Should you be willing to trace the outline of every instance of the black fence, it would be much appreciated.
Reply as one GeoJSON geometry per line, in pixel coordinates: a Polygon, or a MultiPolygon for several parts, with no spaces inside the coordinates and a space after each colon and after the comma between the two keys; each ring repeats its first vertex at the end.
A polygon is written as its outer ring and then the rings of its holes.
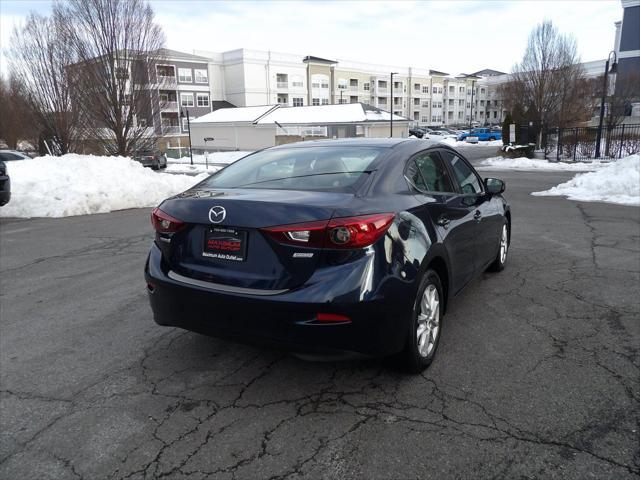
{"type": "MultiPolygon", "coordinates": [[[[570,128],[556,128],[547,130],[543,136],[543,143],[546,158],[565,161],[576,161],[589,160],[595,158],[598,127],[572,127],[570,128]]],[[[633,125],[603,126],[600,144],[600,158],[607,159],[616,159],[640,152],[640,124],[633,125]]]]}

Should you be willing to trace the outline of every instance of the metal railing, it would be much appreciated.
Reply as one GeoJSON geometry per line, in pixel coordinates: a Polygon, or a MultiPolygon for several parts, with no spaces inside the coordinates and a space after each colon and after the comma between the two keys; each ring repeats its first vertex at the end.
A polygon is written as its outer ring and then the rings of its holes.
{"type": "Polygon", "coordinates": [[[284,89],[288,88],[288,82],[286,81],[278,81],[277,84],[277,88],[281,88],[284,89]]]}
{"type": "Polygon", "coordinates": [[[161,128],[162,134],[177,134],[181,133],[181,129],[180,126],[170,125],[162,125],[161,128]]]}
{"type": "Polygon", "coordinates": [[[177,78],[174,76],[169,76],[159,75],[157,76],[158,84],[162,86],[171,85],[177,85],[177,78]]]}
{"type": "MultiPolygon", "coordinates": [[[[595,158],[597,131],[599,127],[573,127],[569,128],[555,128],[546,131],[543,138],[545,157],[551,159],[569,161],[576,161],[589,160],[595,158]]],[[[606,159],[617,159],[640,152],[640,124],[624,125],[616,126],[603,126],[600,148],[600,157],[606,159]]]]}
{"type": "Polygon", "coordinates": [[[178,102],[176,101],[161,101],[160,104],[160,109],[163,111],[173,111],[178,110],[178,102]]]}

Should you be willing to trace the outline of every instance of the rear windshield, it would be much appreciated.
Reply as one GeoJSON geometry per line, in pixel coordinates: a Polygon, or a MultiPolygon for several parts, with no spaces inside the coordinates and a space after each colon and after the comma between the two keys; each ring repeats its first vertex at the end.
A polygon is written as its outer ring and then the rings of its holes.
{"type": "Polygon", "coordinates": [[[383,152],[383,148],[357,147],[309,147],[307,148],[296,148],[265,150],[248,156],[228,166],[198,185],[198,188],[239,188],[309,190],[326,190],[349,191],[354,184],[369,171],[373,161],[383,152]]]}

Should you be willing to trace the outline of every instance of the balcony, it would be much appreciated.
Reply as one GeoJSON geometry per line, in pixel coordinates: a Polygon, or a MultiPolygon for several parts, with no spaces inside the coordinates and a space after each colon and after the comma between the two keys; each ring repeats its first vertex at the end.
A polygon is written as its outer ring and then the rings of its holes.
{"type": "Polygon", "coordinates": [[[277,84],[277,88],[280,89],[287,89],[288,87],[288,82],[286,81],[278,81],[277,84]]]}
{"type": "Polygon", "coordinates": [[[163,87],[172,86],[177,86],[177,80],[175,76],[170,76],[158,75],[157,78],[159,86],[163,87]]]}
{"type": "Polygon", "coordinates": [[[160,104],[160,110],[163,111],[178,111],[179,109],[178,102],[176,101],[161,101],[160,104]]]}
{"type": "Polygon", "coordinates": [[[180,134],[181,130],[180,126],[176,125],[162,125],[161,130],[163,135],[174,134],[180,134]]]}

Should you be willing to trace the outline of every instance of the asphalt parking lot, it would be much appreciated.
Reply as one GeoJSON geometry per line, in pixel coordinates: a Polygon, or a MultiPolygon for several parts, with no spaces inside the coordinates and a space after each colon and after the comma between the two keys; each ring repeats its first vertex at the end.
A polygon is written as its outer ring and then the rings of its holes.
{"type": "Polygon", "coordinates": [[[0,418],[1,422],[0,477],[10,479],[82,478],[209,478],[232,479],[274,478],[638,478],[640,470],[640,208],[593,203],[578,203],[555,197],[532,197],[530,191],[546,189],[573,176],[565,173],[493,172],[485,174],[505,179],[514,221],[509,262],[504,273],[484,275],[453,301],[445,320],[442,342],[435,363],[421,376],[404,375],[386,360],[312,364],[277,351],[260,350],[154,324],[148,307],[142,270],[152,233],[146,209],[63,219],[5,220],[0,221],[0,418]]]}

